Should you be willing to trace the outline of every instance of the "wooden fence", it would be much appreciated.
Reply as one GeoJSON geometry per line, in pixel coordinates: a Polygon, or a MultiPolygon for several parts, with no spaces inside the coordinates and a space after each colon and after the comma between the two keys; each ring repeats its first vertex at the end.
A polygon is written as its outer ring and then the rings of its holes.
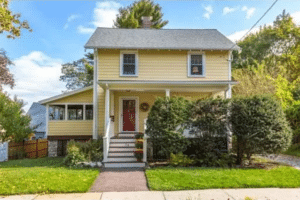
{"type": "Polygon", "coordinates": [[[19,142],[21,143],[10,142],[9,145],[8,150],[8,154],[9,160],[14,159],[25,158],[23,157],[30,158],[37,158],[46,157],[48,154],[48,140],[46,139],[37,139],[39,140],[34,140],[19,142]]]}

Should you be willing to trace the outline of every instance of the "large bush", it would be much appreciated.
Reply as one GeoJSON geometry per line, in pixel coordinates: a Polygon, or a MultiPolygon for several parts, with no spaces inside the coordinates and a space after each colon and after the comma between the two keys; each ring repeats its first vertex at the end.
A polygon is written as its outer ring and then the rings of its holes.
{"type": "Polygon", "coordinates": [[[183,136],[184,125],[189,117],[190,103],[186,100],[180,97],[172,97],[160,98],[159,96],[156,100],[149,113],[147,123],[147,128],[146,133],[150,138],[154,144],[160,147],[159,151],[157,152],[159,156],[169,157],[171,153],[177,154],[177,153],[185,151],[188,144],[188,140],[183,136]]]}
{"type": "Polygon", "coordinates": [[[220,98],[214,99],[210,98],[205,100],[199,100],[194,103],[192,108],[189,123],[190,132],[195,138],[190,139],[191,143],[185,152],[185,154],[194,155],[196,160],[195,164],[202,166],[219,166],[219,162],[224,156],[223,154],[227,153],[228,133],[229,129],[228,122],[229,100],[220,98]]]}
{"type": "Polygon", "coordinates": [[[231,103],[231,110],[230,119],[232,130],[236,140],[237,160],[237,164],[242,164],[244,155],[246,155],[249,160],[252,154],[257,153],[263,154],[264,153],[277,153],[286,149],[290,145],[292,136],[290,128],[279,101],[270,96],[254,96],[252,97],[236,98],[231,103]]]}

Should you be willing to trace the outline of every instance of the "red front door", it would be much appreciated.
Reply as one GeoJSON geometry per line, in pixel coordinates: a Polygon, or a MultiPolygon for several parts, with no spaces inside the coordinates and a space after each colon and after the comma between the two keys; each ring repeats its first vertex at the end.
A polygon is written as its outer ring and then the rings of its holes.
{"type": "Polygon", "coordinates": [[[134,131],[136,130],[135,127],[136,122],[134,121],[136,120],[135,117],[136,108],[135,107],[135,100],[122,100],[123,104],[123,131],[134,131]]]}

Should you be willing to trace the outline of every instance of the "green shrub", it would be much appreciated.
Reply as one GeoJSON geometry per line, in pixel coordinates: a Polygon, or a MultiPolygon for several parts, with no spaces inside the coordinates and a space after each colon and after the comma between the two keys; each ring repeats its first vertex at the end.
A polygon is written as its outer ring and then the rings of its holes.
{"type": "Polygon", "coordinates": [[[186,155],[184,155],[181,151],[180,153],[176,154],[171,153],[170,158],[170,164],[173,166],[178,166],[185,167],[193,164],[194,162],[194,160],[190,158],[186,155]]]}
{"type": "Polygon", "coordinates": [[[162,98],[158,97],[156,100],[149,113],[147,121],[147,128],[146,133],[155,144],[160,147],[159,151],[157,152],[159,156],[165,157],[169,157],[171,153],[177,153],[182,152],[186,150],[188,144],[188,140],[183,136],[184,125],[189,117],[189,102],[182,98],[174,97],[168,98],[170,97],[162,98]]]}
{"type": "Polygon", "coordinates": [[[83,152],[84,155],[88,161],[92,161],[94,162],[101,161],[103,158],[103,138],[96,140],[90,140],[86,142],[77,142],[80,144],[78,144],[80,148],[81,152],[83,152]]]}
{"type": "Polygon", "coordinates": [[[81,162],[87,161],[86,160],[83,153],[80,150],[80,148],[77,142],[73,141],[70,141],[67,146],[67,155],[64,159],[63,163],[68,166],[76,166],[81,162]]]}
{"type": "Polygon", "coordinates": [[[237,164],[241,165],[245,154],[250,161],[252,154],[257,153],[263,154],[266,153],[278,153],[288,148],[291,142],[292,136],[291,130],[285,116],[279,101],[270,96],[254,96],[252,97],[237,98],[232,101],[230,120],[233,133],[236,138],[237,156],[237,164]]]}
{"type": "Polygon", "coordinates": [[[138,149],[142,149],[143,147],[143,143],[137,142],[139,143],[135,143],[135,147],[138,149]]]}

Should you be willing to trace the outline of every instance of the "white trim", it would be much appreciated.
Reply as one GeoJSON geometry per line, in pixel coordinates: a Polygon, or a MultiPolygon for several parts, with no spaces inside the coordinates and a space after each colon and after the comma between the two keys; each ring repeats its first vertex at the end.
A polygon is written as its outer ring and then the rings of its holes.
{"type": "Polygon", "coordinates": [[[170,89],[166,89],[166,97],[170,97],[170,89]]]}
{"type": "Polygon", "coordinates": [[[43,105],[44,104],[49,103],[53,101],[61,99],[65,97],[66,97],[79,93],[92,89],[93,89],[93,86],[89,86],[84,88],[83,88],[69,92],[68,92],[58,95],[42,100],[37,103],[39,103],[43,105]]]}
{"type": "Polygon", "coordinates": [[[48,130],[49,118],[49,104],[46,104],[46,133],[45,137],[47,138],[48,134],[48,130]]]}
{"type": "Polygon", "coordinates": [[[226,99],[230,99],[232,96],[231,92],[232,94],[232,88],[231,84],[228,84],[228,88],[225,92],[225,97],[226,99]]]}
{"type": "MultiPolygon", "coordinates": [[[[47,115],[48,116],[48,120],[52,122],[57,122],[61,121],[59,122],[68,121],[90,121],[92,120],[87,120],[85,119],[85,115],[86,105],[93,105],[93,109],[94,111],[94,107],[93,103],[50,103],[45,105],[48,106],[48,111],[49,109],[49,106],[62,105],[66,106],[65,107],[65,119],[63,120],[49,120],[49,110],[47,115]],[[81,120],[69,120],[68,117],[68,105],[82,105],[83,107],[83,119],[81,120]]],[[[93,114],[93,118],[94,120],[94,116],[93,114]]]]}
{"type": "Polygon", "coordinates": [[[120,76],[129,77],[137,77],[139,73],[139,66],[138,51],[136,50],[132,51],[134,50],[121,50],[120,53],[120,76]],[[135,72],[137,72],[133,75],[131,75],[123,74],[123,55],[125,54],[135,54],[135,72]]]}
{"type": "MultiPolygon", "coordinates": [[[[125,132],[127,131],[123,131],[123,125],[122,127],[123,119],[123,115],[122,117],[123,109],[123,100],[135,100],[135,107],[136,105],[135,114],[135,132],[139,132],[139,97],[135,96],[122,96],[120,97],[119,98],[119,132],[125,132]]],[[[130,132],[132,132],[131,130],[130,132]]]]}
{"type": "Polygon", "coordinates": [[[94,72],[93,89],[93,139],[97,139],[98,137],[98,53],[97,49],[94,49],[94,72]]]}
{"type": "Polygon", "coordinates": [[[110,91],[108,87],[107,87],[105,91],[105,118],[104,123],[105,123],[104,125],[105,129],[104,128],[105,132],[107,129],[107,125],[109,121],[110,113],[110,91]]]}
{"type": "Polygon", "coordinates": [[[137,85],[144,84],[158,84],[177,85],[226,85],[230,84],[234,85],[238,84],[238,82],[225,80],[226,81],[137,81],[139,80],[133,81],[124,80],[116,81],[111,81],[107,80],[109,81],[100,81],[98,82],[102,85],[111,84],[139,84],[137,85]]]}
{"type": "Polygon", "coordinates": [[[187,60],[188,63],[187,64],[188,77],[205,77],[206,75],[206,59],[205,52],[203,51],[188,51],[187,56],[188,57],[187,60]],[[192,75],[191,72],[191,55],[202,55],[202,75],[192,75]]]}
{"type": "Polygon", "coordinates": [[[228,60],[228,80],[232,81],[231,80],[231,69],[232,55],[232,51],[229,51],[228,60]]]}

